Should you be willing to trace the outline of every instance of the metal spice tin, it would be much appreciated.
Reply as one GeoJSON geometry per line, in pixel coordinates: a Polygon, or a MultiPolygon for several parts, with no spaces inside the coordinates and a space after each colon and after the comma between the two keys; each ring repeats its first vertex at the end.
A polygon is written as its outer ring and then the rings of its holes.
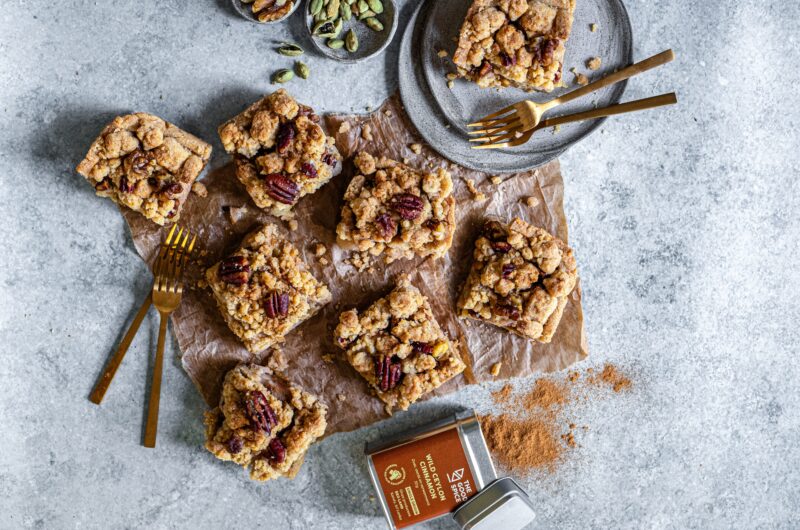
{"type": "Polygon", "coordinates": [[[365,449],[371,478],[390,528],[395,530],[450,514],[497,478],[496,472],[476,414],[473,410],[467,410],[414,430],[405,432],[391,439],[367,443],[365,449]]]}

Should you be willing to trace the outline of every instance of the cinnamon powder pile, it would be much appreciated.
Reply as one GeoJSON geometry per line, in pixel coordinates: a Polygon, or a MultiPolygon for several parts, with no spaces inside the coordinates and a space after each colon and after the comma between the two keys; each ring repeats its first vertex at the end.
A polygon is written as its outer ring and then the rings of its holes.
{"type": "MultiPolygon", "coordinates": [[[[529,391],[521,395],[515,394],[510,384],[492,393],[493,399],[502,412],[498,415],[481,416],[483,432],[493,456],[501,466],[514,473],[524,475],[536,470],[553,472],[568,450],[578,446],[575,435],[576,425],[563,419],[565,408],[581,399],[588,399],[592,397],[591,389],[602,387],[618,392],[629,390],[632,386],[632,381],[613,365],[607,363],[599,374],[588,368],[584,373],[572,371],[565,377],[550,377],[540,378],[529,391]]],[[[587,430],[589,426],[583,426],[583,430],[587,430]]]]}

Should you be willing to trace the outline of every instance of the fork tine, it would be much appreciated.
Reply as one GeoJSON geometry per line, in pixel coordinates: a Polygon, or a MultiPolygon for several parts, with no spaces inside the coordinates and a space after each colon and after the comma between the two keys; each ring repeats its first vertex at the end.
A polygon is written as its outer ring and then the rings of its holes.
{"type": "Polygon", "coordinates": [[[475,122],[468,124],[468,127],[472,127],[479,126],[483,124],[483,122],[497,118],[505,114],[515,110],[516,104],[513,104],[494,113],[487,115],[475,122]]]}
{"type": "Polygon", "coordinates": [[[474,135],[488,135],[497,133],[505,130],[509,130],[517,128],[522,125],[521,119],[515,119],[500,124],[482,129],[471,131],[467,134],[474,135]]]}
{"type": "Polygon", "coordinates": [[[474,143],[478,143],[495,142],[501,139],[509,138],[510,139],[516,138],[518,134],[522,133],[519,127],[514,127],[485,135],[485,136],[474,138],[469,139],[469,142],[474,143]]]}
{"type": "MultiPolygon", "coordinates": [[[[175,260],[175,265],[174,276],[172,279],[172,288],[173,292],[178,292],[181,287],[182,283],[181,283],[183,268],[186,262],[191,247],[187,249],[187,246],[191,232],[187,230],[184,238],[181,243],[180,250],[175,260]]],[[[192,247],[194,243],[194,238],[192,241],[192,247]]]]}
{"type": "Polygon", "coordinates": [[[490,149],[510,146],[509,145],[510,142],[524,138],[526,136],[518,130],[512,133],[502,136],[497,136],[486,143],[471,146],[474,149],[490,149]]]}
{"type": "Polygon", "coordinates": [[[182,279],[183,271],[188,261],[189,255],[193,252],[197,238],[197,234],[189,234],[186,235],[193,235],[192,239],[188,246],[184,251],[183,256],[181,260],[178,268],[177,277],[178,282],[177,287],[177,292],[182,295],[183,289],[183,284],[182,279]]]}

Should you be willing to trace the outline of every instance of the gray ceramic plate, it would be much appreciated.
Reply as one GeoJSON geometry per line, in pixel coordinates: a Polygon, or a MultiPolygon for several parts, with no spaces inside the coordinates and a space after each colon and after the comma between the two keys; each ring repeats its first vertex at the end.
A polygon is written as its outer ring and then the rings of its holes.
{"type": "Polygon", "coordinates": [[[384,12],[377,16],[384,26],[384,30],[379,32],[374,31],[354,17],[343,24],[343,28],[338,38],[343,40],[349,29],[353,28],[357,36],[359,45],[356,52],[349,52],[345,49],[331,49],[326,45],[327,39],[316,37],[312,32],[314,24],[313,17],[309,13],[308,0],[305,7],[306,26],[308,30],[309,37],[320,52],[329,57],[344,63],[355,63],[376,56],[385,50],[394,37],[398,24],[395,3],[391,0],[382,0],[384,12]]]}
{"type": "MultiPolygon", "coordinates": [[[[564,77],[568,87],[558,89],[551,93],[527,93],[516,88],[482,89],[464,80],[456,80],[453,90],[447,87],[446,74],[456,70],[451,60],[461,23],[471,2],[460,0],[429,0],[422,3],[413,16],[404,34],[399,57],[399,82],[402,101],[412,121],[428,144],[449,160],[469,168],[487,172],[506,173],[528,170],[550,161],[593,131],[602,123],[602,119],[564,125],[556,135],[550,130],[541,130],[524,146],[500,150],[475,150],[470,148],[465,124],[523,99],[545,101],[572,89],[573,74],[568,70],[574,66],[592,79],[632,63],[632,32],[627,12],[621,0],[578,0],[572,33],[567,44],[564,77]],[[602,58],[603,66],[596,72],[588,71],[584,62],[595,55],[602,58]],[[437,53],[442,49],[448,50],[448,57],[440,58],[437,53]],[[598,25],[597,32],[590,32],[592,22],[598,25]]],[[[627,84],[622,82],[555,109],[551,115],[569,114],[619,102],[627,84]]]]}

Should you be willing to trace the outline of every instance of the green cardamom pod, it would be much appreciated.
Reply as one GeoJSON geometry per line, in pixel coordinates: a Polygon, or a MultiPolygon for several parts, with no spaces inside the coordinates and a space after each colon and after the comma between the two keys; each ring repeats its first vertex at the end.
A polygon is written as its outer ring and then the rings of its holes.
{"type": "Polygon", "coordinates": [[[312,28],[312,33],[316,35],[324,36],[325,34],[334,33],[335,27],[333,23],[326,20],[316,22],[312,28]]]}
{"type": "Polygon", "coordinates": [[[348,21],[350,20],[352,16],[352,12],[349,4],[345,3],[341,3],[340,8],[340,15],[343,21],[348,21]]]}
{"type": "Polygon", "coordinates": [[[340,0],[330,0],[330,2],[327,6],[327,17],[332,18],[338,14],[340,5],[340,0]]]}
{"type": "Polygon", "coordinates": [[[368,18],[375,17],[376,15],[373,11],[369,9],[359,14],[358,19],[359,21],[363,21],[368,18]]]}
{"type": "Polygon", "coordinates": [[[344,46],[345,42],[343,40],[339,39],[331,39],[327,41],[327,46],[332,49],[340,49],[344,46]]]}
{"type": "Polygon", "coordinates": [[[382,0],[367,0],[369,6],[371,10],[375,12],[376,14],[380,14],[384,12],[384,7],[381,1],[382,0]]]}
{"type": "Polygon", "coordinates": [[[342,30],[343,26],[343,22],[342,19],[337,19],[334,25],[334,36],[338,36],[342,30]]]}
{"type": "Polygon", "coordinates": [[[350,29],[347,33],[345,38],[345,42],[346,48],[349,52],[353,53],[357,51],[359,45],[358,38],[354,30],[350,29]]]}
{"type": "Polygon", "coordinates": [[[359,13],[363,13],[369,10],[369,6],[366,0],[360,0],[358,1],[359,13]]]}
{"type": "Polygon", "coordinates": [[[277,50],[281,55],[293,57],[302,55],[305,52],[302,48],[295,44],[291,43],[283,43],[277,50]]]}
{"type": "Polygon", "coordinates": [[[298,76],[304,79],[308,79],[310,75],[310,71],[309,67],[305,63],[298,61],[295,68],[298,76]]]}
{"type": "Polygon", "coordinates": [[[384,26],[377,18],[371,17],[364,21],[367,26],[371,29],[377,32],[384,31],[384,26]]]}
{"type": "Polygon", "coordinates": [[[273,78],[273,83],[285,83],[292,80],[294,77],[294,73],[292,70],[284,69],[276,72],[273,78]]]}
{"type": "Polygon", "coordinates": [[[310,5],[309,11],[311,15],[315,15],[319,14],[322,10],[323,6],[323,0],[311,0],[309,5],[310,5]]]}

